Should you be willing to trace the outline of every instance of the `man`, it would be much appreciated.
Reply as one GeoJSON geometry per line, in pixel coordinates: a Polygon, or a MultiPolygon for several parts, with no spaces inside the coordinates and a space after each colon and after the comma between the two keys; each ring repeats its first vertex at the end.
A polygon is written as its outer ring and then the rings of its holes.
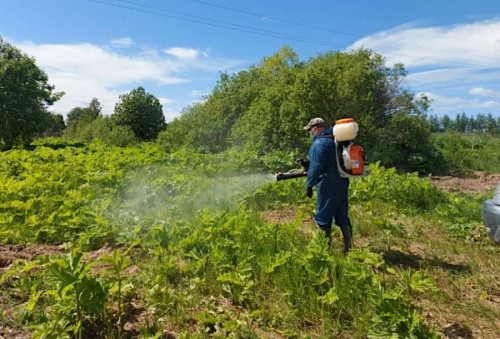
{"type": "Polygon", "coordinates": [[[335,224],[341,228],[344,240],[344,253],[348,252],[352,245],[352,228],[348,214],[348,194],[349,180],[346,178],[341,178],[338,171],[336,159],[336,145],[333,135],[333,127],[327,128],[325,121],[321,118],[313,118],[304,129],[310,132],[313,138],[313,142],[309,152],[310,162],[308,170],[306,193],[307,197],[312,197],[312,188],[317,185],[317,207],[315,220],[319,227],[324,231],[329,243],[331,234],[332,222],[335,218],[335,224]]]}

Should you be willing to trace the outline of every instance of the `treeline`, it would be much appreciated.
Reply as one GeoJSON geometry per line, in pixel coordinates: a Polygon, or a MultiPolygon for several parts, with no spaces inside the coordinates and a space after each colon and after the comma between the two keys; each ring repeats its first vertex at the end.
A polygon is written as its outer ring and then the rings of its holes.
{"type": "Polygon", "coordinates": [[[283,47],[279,52],[244,70],[232,75],[223,73],[212,93],[206,97],[205,101],[186,108],[180,117],[174,120],[159,137],[161,143],[173,149],[187,145],[210,152],[219,152],[238,146],[261,154],[278,150],[295,150],[305,156],[311,143],[310,136],[301,128],[313,117],[320,116],[332,125],[335,120],[347,117],[354,117],[361,127],[357,142],[363,145],[370,161],[380,160],[387,166],[396,166],[403,170],[431,171],[439,161],[437,152],[430,143],[430,128],[425,116],[430,102],[426,97],[417,97],[401,84],[408,72],[399,63],[391,68],[385,66],[385,59],[372,51],[362,49],[347,53],[339,52],[328,52],[301,62],[296,53],[288,47],[283,47]]]}
{"type": "Polygon", "coordinates": [[[48,76],[36,64],[34,59],[26,55],[12,45],[7,43],[0,37],[0,149],[7,150],[18,144],[29,144],[34,137],[46,133],[55,133],[64,128],[64,122],[61,116],[50,113],[47,108],[62,97],[63,93],[54,91],[54,87],[48,83],[48,76]]]}
{"type": "Polygon", "coordinates": [[[430,101],[424,96],[417,97],[402,85],[407,73],[401,63],[388,68],[382,56],[365,49],[348,52],[327,52],[302,62],[292,49],[285,46],[275,54],[246,69],[234,74],[222,73],[213,91],[200,102],[185,108],[180,116],[167,125],[158,99],[140,87],[120,96],[112,115],[104,116],[98,99],[93,98],[87,107],[74,107],[67,115],[66,123],[62,116],[50,113],[47,109],[65,93],[55,92],[46,74],[36,66],[34,59],[24,54],[16,48],[0,39],[0,148],[9,149],[16,145],[28,144],[37,136],[59,136],[85,142],[99,140],[107,144],[126,146],[136,142],[155,140],[169,150],[187,147],[203,152],[214,153],[237,149],[259,156],[279,151],[306,156],[311,142],[309,135],[301,128],[312,118],[320,116],[333,125],[335,120],[347,117],[355,118],[361,128],[356,142],[364,146],[369,162],[380,161],[385,166],[398,168],[403,171],[418,171],[422,173],[446,172],[441,149],[432,142],[431,133],[447,130],[464,131],[496,131],[500,124],[491,115],[471,117],[459,115],[453,120],[447,116],[440,118],[434,115],[427,117],[430,101]]]}
{"type": "Polygon", "coordinates": [[[114,145],[125,146],[136,141],[151,141],[157,138],[159,132],[165,129],[166,125],[161,105],[158,99],[139,87],[128,93],[121,95],[113,114],[109,116],[103,116],[101,112],[102,108],[98,100],[94,98],[87,107],[76,107],[67,113],[67,121],[65,122],[62,115],[51,113],[48,108],[62,97],[64,92],[54,92],[54,86],[49,84],[47,74],[36,65],[35,59],[27,55],[14,46],[6,42],[0,36],[0,150],[8,150],[15,146],[22,145],[27,146],[35,137],[54,136],[61,136],[88,142],[98,139],[114,145]]]}
{"type": "Polygon", "coordinates": [[[152,141],[156,139],[159,132],[165,129],[166,125],[161,105],[158,100],[154,95],[147,93],[143,87],[138,87],[130,92],[120,96],[120,101],[115,105],[114,113],[110,116],[105,116],[101,114],[102,108],[97,98],[93,98],[88,107],[74,107],[67,115],[67,127],[63,134],[67,138],[87,142],[91,142],[97,139],[107,144],[119,146],[127,146],[138,141],[152,141]]]}
{"type": "Polygon", "coordinates": [[[490,132],[494,134],[500,134],[500,116],[496,118],[490,113],[488,114],[478,114],[474,116],[468,116],[464,113],[460,114],[457,114],[454,119],[447,115],[440,117],[436,115],[430,115],[428,119],[430,126],[431,132],[457,131],[466,133],[477,132],[490,132]]]}

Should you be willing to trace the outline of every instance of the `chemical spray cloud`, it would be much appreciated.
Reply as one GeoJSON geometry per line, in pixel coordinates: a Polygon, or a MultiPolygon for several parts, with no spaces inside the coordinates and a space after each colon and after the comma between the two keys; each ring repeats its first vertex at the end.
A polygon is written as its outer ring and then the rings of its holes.
{"type": "Polygon", "coordinates": [[[137,170],[128,174],[126,182],[117,193],[110,206],[110,214],[109,219],[114,223],[119,223],[120,227],[132,228],[137,227],[148,227],[158,224],[170,224],[174,222],[192,219],[208,208],[211,211],[224,211],[233,209],[238,207],[244,197],[266,183],[270,183],[276,178],[272,175],[262,173],[246,174],[221,174],[214,176],[207,176],[194,171],[187,171],[177,172],[166,166],[148,166],[150,167],[137,170]]]}

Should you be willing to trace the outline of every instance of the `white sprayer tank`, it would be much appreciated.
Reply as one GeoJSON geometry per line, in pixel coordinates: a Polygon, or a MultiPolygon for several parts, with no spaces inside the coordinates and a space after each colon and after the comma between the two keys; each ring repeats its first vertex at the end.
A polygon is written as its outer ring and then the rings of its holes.
{"type": "Polygon", "coordinates": [[[358,124],[356,123],[354,119],[350,118],[342,119],[336,121],[333,130],[333,134],[335,137],[338,142],[353,140],[356,137],[359,130],[358,124]]]}

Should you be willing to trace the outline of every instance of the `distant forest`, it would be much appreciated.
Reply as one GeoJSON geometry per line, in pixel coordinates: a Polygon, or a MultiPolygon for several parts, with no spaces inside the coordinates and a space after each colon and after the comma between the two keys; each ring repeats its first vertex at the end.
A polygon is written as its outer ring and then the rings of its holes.
{"type": "Polygon", "coordinates": [[[457,114],[455,118],[451,118],[450,116],[446,115],[439,117],[436,115],[429,115],[428,120],[430,124],[430,128],[432,133],[448,131],[450,130],[467,133],[476,132],[490,132],[494,134],[500,134],[500,116],[496,118],[490,113],[488,114],[478,114],[474,116],[467,116],[465,112],[461,114],[457,114]]]}

